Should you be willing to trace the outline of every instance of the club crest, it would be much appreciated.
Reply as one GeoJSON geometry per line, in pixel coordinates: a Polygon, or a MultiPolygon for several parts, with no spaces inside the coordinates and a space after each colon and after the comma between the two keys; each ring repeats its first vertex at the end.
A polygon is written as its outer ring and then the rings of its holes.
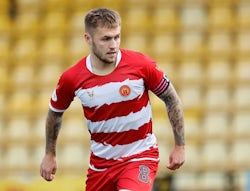
{"type": "Polygon", "coordinates": [[[130,95],[131,91],[130,87],[128,85],[124,85],[120,87],[119,92],[121,96],[126,97],[130,95]]]}

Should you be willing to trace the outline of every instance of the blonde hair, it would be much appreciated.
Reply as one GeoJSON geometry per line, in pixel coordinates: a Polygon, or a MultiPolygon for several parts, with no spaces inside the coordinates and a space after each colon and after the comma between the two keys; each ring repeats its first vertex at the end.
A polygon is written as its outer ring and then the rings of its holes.
{"type": "Polygon", "coordinates": [[[113,28],[121,25],[121,18],[118,12],[115,11],[107,8],[97,8],[99,9],[95,9],[91,10],[86,14],[84,22],[85,26],[85,30],[86,32],[90,32],[98,27],[102,27],[113,28]]]}

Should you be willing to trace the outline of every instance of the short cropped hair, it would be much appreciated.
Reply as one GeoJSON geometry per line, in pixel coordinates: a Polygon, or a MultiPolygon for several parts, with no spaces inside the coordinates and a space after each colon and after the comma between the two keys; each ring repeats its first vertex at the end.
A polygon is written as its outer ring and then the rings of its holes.
{"type": "Polygon", "coordinates": [[[89,11],[86,15],[84,21],[85,27],[85,31],[87,32],[91,32],[91,30],[95,29],[98,27],[102,27],[113,28],[121,25],[121,18],[118,12],[115,11],[107,8],[97,8],[99,9],[94,9],[89,11]]]}

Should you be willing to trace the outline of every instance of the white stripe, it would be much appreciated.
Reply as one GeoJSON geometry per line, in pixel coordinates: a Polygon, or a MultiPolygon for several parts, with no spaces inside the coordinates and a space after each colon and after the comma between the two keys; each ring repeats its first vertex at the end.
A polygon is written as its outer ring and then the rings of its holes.
{"type": "Polygon", "coordinates": [[[151,107],[150,102],[148,102],[147,106],[142,108],[140,111],[133,113],[132,111],[129,115],[125,116],[112,118],[108,120],[99,121],[97,122],[93,122],[89,120],[86,119],[87,126],[88,126],[91,133],[98,133],[102,132],[106,133],[117,132],[124,132],[130,130],[137,130],[143,125],[147,123],[151,120],[152,116],[151,107]]]}
{"type": "Polygon", "coordinates": [[[125,80],[121,82],[113,82],[107,83],[101,86],[95,86],[91,88],[85,89],[81,89],[81,88],[75,91],[75,95],[80,99],[82,104],[87,107],[96,107],[98,108],[105,104],[109,105],[113,103],[117,103],[134,99],[139,96],[139,98],[143,94],[145,89],[143,79],[133,80],[125,79],[127,80],[125,80]],[[122,85],[127,85],[131,88],[131,93],[129,95],[125,97],[120,95],[120,94],[119,90],[122,85]]]}
{"type": "Polygon", "coordinates": [[[129,162],[133,162],[142,161],[149,160],[159,162],[160,160],[160,158],[153,158],[145,157],[143,158],[136,158],[129,160],[129,162]]]}
{"type": "Polygon", "coordinates": [[[50,102],[49,103],[49,107],[52,111],[57,112],[64,112],[65,110],[56,109],[56,108],[52,106],[50,102]]]}
{"type": "MultiPolygon", "coordinates": [[[[132,162],[143,161],[148,160],[158,162],[160,161],[160,158],[154,158],[145,157],[141,158],[137,158],[129,160],[128,161],[128,162],[132,162]]],[[[89,168],[93,170],[98,172],[102,172],[108,169],[106,168],[100,169],[96,168],[93,164],[89,164],[89,168]]]]}
{"type": "Polygon", "coordinates": [[[108,160],[112,159],[117,160],[123,157],[127,157],[132,155],[140,153],[146,150],[149,150],[150,147],[153,147],[157,145],[156,142],[156,138],[154,134],[148,134],[146,138],[142,140],[137,141],[129,144],[123,145],[117,145],[113,146],[109,144],[106,144],[98,143],[92,140],[91,143],[91,150],[94,154],[95,155],[101,158],[108,160]]]}
{"type": "Polygon", "coordinates": [[[95,171],[102,172],[106,170],[107,170],[107,168],[99,169],[97,169],[94,165],[90,164],[89,163],[89,168],[95,171]]]}

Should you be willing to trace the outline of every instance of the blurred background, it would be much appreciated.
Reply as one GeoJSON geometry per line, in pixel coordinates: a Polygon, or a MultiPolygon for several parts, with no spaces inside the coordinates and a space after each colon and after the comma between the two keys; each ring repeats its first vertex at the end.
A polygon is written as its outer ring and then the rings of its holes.
{"type": "Polygon", "coordinates": [[[117,10],[122,16],[122,48],[137,50],[150,55],[166,73],[176,88],[182,100],[185,114],[186,132],[186,164],[179,170],[173,173],[166,169],[170,152],[173,145],[173,138],[171,129],[163,103],[156,97],[152,95],[154,130],[159,141],[161,162],[159,171],[153,191],[250,191],[250,55],[250,0],[99,0],[0,0],[0,6],[0,187],[0,191],[80,191],[84,188],[89,152],[89,135],[84,122],[80,102],[76,99],[65,113],[63,125],[58,142],[58,168],[56,179],[50,183],[43,181],[39,174],[39,167],[44,151],[45,118],[47,113],[49,99],[61,73],[89,52],[83,38],[83,21],[85,14],[89,9],[99,7],[107,7],[117,10]]]}

